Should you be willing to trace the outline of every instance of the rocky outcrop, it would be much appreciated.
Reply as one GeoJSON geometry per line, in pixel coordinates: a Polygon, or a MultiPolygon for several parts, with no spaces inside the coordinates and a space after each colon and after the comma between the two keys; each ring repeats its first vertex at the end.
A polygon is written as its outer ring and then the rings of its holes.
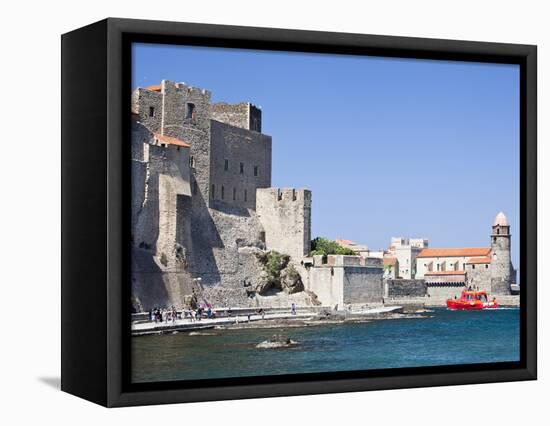
{"type": "Polygon", "coordinates": [[[263,268],[260,274],[258,283],[254,290],[261,295],[266,295],[278,291],[283,291],[289,294],[300,292],[304,290],[302,279],[297,269],[290,262],[290,256],[274,251],[262,252],[257,254],[258,259],[263,268]]]}
{"type": "Polygon", "coordinates": [[[296,268],[292,265],[288,265],[286,268],[281,271],[281,284],[282,290],[290,294],[296,293],[304,291],[304,286],[300,275],[296,268]]]}

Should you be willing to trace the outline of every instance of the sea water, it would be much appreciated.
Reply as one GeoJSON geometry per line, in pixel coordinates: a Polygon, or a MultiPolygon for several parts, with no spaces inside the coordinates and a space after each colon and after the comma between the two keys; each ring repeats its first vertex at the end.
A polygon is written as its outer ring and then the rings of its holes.
{"type": "Polygon", "coordinates": [[[357,323],[326,324],[301,327],[254,328],[215,330],[206,330],[201,333],[182,332],[174,334],[132,337],[132,381],[139,382],[204,379],[337,371],[499,362],[519,360],[519,309],[514,308],[477,311],[452,311],[442,308],[436,308],[412,318],[388,319],[357,323]],[[262,349],[255,347],[261,342],[269,339],[275,334],[290,338],[299,343],[288,348],[262,349]]]}

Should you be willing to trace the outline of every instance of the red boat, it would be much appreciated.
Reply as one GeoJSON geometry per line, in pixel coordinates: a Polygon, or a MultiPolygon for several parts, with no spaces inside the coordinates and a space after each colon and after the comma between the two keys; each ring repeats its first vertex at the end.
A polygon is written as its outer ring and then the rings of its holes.
{"type": "Polygon", "coordinates": [[[460,298],[450,299],[447,300],[447,305],[448,309],[455,310],[475,310],[490,309],[497,308],[498,304],[495,298],[491,301],[488,300],[487,292],[483,291],[468,290],[464,290],[461,294],[460,298]]]}

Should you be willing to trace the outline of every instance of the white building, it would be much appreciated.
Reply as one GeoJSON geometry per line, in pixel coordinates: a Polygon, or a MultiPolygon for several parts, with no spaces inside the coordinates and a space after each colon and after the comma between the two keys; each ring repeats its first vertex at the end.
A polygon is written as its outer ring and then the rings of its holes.
{"type": "Polygon", "coordinates": [[[416,238],[412,239],[400,237],[391,237],[390,250],[391,255],[397,259],[398,269],[398,278],[407,279],[412,279],[416,278],[416,259],[419,253],[428,246],[428,240],[423,238],[416,238]]]}

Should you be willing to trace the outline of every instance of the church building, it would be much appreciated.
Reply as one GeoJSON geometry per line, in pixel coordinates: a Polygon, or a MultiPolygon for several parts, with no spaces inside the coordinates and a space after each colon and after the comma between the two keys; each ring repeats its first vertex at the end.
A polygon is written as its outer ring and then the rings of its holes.
{"type": "Polygon", "coordinates": [[[417,255],[416,278],[425,280],[429,294],[435,294],[439,296],[452,296],[465,286],[487,291],[494,295],[511,295],[511,285],[515,280],[515,272],[511,260],[511,242],[510,225],[505,215],[501,211],[495,218],[492,227],[490,246],[478,248],[425,248],[417,255]]]}

